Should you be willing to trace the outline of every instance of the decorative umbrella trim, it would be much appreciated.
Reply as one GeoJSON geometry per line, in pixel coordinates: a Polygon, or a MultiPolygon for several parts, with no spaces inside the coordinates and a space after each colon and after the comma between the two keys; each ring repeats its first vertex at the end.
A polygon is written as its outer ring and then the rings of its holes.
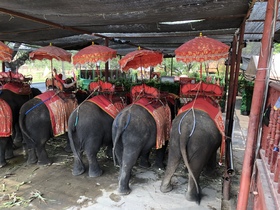
{"type": "Polygon", "coordinates": [[[29,54],[30,59],[35,60],[35,59],[40,60],[46,59],[50,60],[55,59],[60,61],[64,61],[71,62],[71,53],[68,52],[61,48],[56,47],[51,45],[50,45],[38,49],[34,51],[29,54]]]}
{"type": "Polygon", "coordinates": [[[73,56],[72,61],[74,65],[79,64],[92,63],[96,63],[101,61],[106,62],[111,59],[115,57],[116,57],[116,50],[114,50],[106,46],[96,45],[93,44],[89,46],[84,48],[78,52],[73,56]]]}
{"type": "Polygon", "coordinates": [[[155,51],[147,50],[138,50],[129,53],[122,58],[119,62],[120,66],[121,69],[125,71],[129,70],[131,68],[136,69],[140,67],[142,67],[146,68],[151,66],[155,66],[159,64],[163,61],[163,54],[160,53],[155,51]]]}
{"type": "Polygon", "coordinates": [[[13,50],[6,45],[2,42],[0,40],[0,60],[4,61],[5,62],[11,62],[13,50]]]}

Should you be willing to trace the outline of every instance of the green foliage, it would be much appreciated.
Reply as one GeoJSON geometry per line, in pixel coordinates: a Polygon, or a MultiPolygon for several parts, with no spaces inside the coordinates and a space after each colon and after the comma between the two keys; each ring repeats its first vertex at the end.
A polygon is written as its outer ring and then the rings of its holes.
{"type": "Polygon", "coordinates": [[[240,74],[238,82],[238,88],[240,93],[241,91],[242,96],[241,103],[241,109],[240,107],[241,114],[245,115],[249,115],[251,107],[252,98],[253,94],[254,82],[252,81],[247,81],[242,74],[241,76],[240,74]]]}
{"type": "Polygon", "coordinates": [[[279,54],[280,52],[280,43],[274,43],[274,47],[273,54],[279,54]]]}
{"type": "MultiPolygon", "coordinates": [[[[143,82],[149,86],[154,87],[160,90],[161,91],[173,93],[179,95],[179,83],[178,83],[160,82],[155,80],[148,80],[143,82]]],[[[141,81],[137,82],[133,82],[129,79],[125,78],[121,78],[113,81],[110,81],[117,86],[123,86],[125,90],[126,91],[130,91],[131,87],[142,84],[142,82],[141,81]]]]}

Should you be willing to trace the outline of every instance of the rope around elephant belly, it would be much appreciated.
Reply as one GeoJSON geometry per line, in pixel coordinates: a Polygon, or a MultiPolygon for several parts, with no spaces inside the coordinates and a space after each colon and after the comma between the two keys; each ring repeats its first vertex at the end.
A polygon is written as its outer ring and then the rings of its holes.
{"type": "Polygon", "coordinates": [[[75,128],[77,126],[79,119],[79,109],[81,105],[85,102],[97,91],[100,86],[97,86],[89,95],[85,100],[81,102],[78,106],[73,112],[76,111],[77,112],[74,126],[75,128]]]}
{"type": "Polygon", "coordinates": [[[191,137],[195,129],[196,125],[196,120],[193,106],[192,108],[187,111],[180,120],[179,124],[178,129],[179,134],[181,135],[181,125],[183,120],[190,111],[192,111],[194,121],[193,124],[192,130],[190,134],[189,133],[189,137],[191,137]]]}
{"type": "Polygon", "coordinates": [[[26,115],[31,111],[42,104],[43,104],[47,101],[52,99],[54,97],[59,93],[62,91],[57,91],[54,95],[46,99],[35,105],[25,112],[25,116],[26,115]]]}

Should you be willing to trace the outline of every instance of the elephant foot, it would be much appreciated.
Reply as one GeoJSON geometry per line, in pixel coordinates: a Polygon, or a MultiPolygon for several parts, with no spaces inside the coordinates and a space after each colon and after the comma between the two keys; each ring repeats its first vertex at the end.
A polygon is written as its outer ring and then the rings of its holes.
{"type": "Polygon", "coordinates": [[[196,194],[188,193],[187,191],[185,198],[186,196],[186,200],[193,202],[195,202],[199,204],[200,204],[201,199],[201,195],[200,194],[196,194]]]}
{"type": "Polygon", "coordinates": [[[52,164],[52,161],[48,160],[44,160],[42,161],[38,161],[37,164],[40,165],[48,166],[52,164]]]}
{"type": "Polygon", "coordinates": [[[164,163],[160,162],[154,162],[156,163],[152,166],[155,168],[161,170],[165,170],[165,166],[166,167],[164,163]]]}
{"type": "Polygon", "coordinates": [[[1,168],[7,165],[7,163],[8,162],[4,161],[0,163],[0,168],[1,168]]]}
{"type": "Polygon", "coordinates": [[[72,175],[77,176],[83,174],[85,172],[85,168],[84,167],[81,167],[77,168],[73,168],[72,175]]]}
{"type": "Polygon", "coordinates": [[[37,163],[38,160],[37,157],[35,150],[36,149],[28,149],[27,151],[28,157],[27,164],[29,165],[37,163]]]}
{"type": "Polygon", "coordinates": [[[10,159],[14,157],[14,154],[12,150],[10,151],[7,150],[5,153],[5,158],[6,160],[10,159]]]}
{"type": "Polygon", "coordinates": [[[151,165],[149,161],[144,160],[140,160],[139,165],[139,167],[146,168],[146,169],[151,167],[151,165]]]}
{"type": "Polygon", "coordinates": [[[65,152],[70,153],[72,153],[72,150],[69,144],[67,144],[65,148],[64,147],[65,152]]]}
{"type": "Polygon", "coordinates": [[[98,177],[102,175],[103,173],[103,172],[101,169],[97,171],[90,171],[89,169],[89,177],[98,177]]]}
{"type": "Polygon", "coordinates": [[[173,188],[172,185],[168,184],[169,185],[161,185],[160,190],[161,192],[166,193],[172,191],[173,188]]]}
{"type": "Polygon", "coordinates": [[[119,188],[117,192],[119,196],[120,195],[129,195],[131,193],[131,189],[129,188],[125,189],[119,188]]]}

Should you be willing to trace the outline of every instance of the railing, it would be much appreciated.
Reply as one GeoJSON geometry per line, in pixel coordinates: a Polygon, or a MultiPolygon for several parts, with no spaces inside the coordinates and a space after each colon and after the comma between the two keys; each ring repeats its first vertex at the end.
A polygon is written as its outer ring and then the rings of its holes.
{"type": "Polygon", "coordinates": [[[280,145],[280,109],[278,104],[280,99],[280,83],[270,83],[267,96],[266,107],[266,111],[263,120],[261,140],[260,149],[260,155],[256,162],[256,173],[253,193],[254,197],[254,209],[280,209],[280,151],[279,153],[280,145]]]}

